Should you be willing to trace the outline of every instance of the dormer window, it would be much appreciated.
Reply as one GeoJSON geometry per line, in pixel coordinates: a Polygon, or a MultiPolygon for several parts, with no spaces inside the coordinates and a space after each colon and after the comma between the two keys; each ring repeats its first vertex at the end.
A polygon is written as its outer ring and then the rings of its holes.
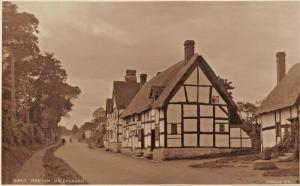
{"type": "Polygon", "coordinates": [[[157,100],[161,93],[163,92],[164,88],[163,86],[153,86],[151,87],[150,98],[154,98],[152,99],[157,100]]]}

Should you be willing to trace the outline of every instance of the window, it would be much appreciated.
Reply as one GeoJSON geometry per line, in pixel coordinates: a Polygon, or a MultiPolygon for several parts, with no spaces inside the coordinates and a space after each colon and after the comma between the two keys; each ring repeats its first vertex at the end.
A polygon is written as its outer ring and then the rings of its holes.
{"type": "Polygon", "coordinates": [[[219,132],[225,132],[225,125],[223,124],[219,124],[219,132]]]}
{"type": "Polygon", "coordinates": [[[140,134],[142,134],[141,130],[143,129],[139,129],[138,132],[138,141],[141,141],[142,135],[140,134]]]}
{"type": "Polygon", "coordinates": [[[214,104],[218,104],[219,102],[219,96],[212,96],[211,99],[211,103],[214,104]]]}
{"type": "Polygon", "coordinates": [[[276,122],[276,135],[277,137],[281,136],[281,123],[280,122],[276,122]]]}
{"type": "Polygon", "coordinates": [[[141,121],[141,114],[138,114],[138,116],[137,121],[141,121]]]}
{"type": "Polygon", "coordinates": [[[159,140],[160,136],[159,131],[159,127],[156,127],[155,130],[155,140],[159,140]]]}
{"type": "Polygon", "coordinates": [[[171,124],[171,134],[178,134],[177,128],[177,124],[175,123],[176,124],[171,124]]]}

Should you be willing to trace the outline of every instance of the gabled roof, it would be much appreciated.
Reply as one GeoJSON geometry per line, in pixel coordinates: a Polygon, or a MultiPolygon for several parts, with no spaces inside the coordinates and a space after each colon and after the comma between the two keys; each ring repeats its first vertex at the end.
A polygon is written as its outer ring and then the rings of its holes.
{"type": "Polygon", "coordinates": [[[258,109],[258,113],[261,114],[266,112],[270,112],[276,110],[300,104],[300,63],[297,63],[290,69],[285,77],[279,82],[262,103],[260,108],[258,109]]]}
{"type": "Polygon", "coordinates": [[[113,108],[113,100],[110,98],[109,97],[106,101],[106,113],[111,113],[113,108]]]}
{"type": "Polygon", "coordinates": [[[221,96],[234,112],[233,116],[232,115],[233,122],[237,123],[241,122],[239,117],[236,112],[236,105],[230,97],[228,93],[223,84],[221,84],[217,77],[205,60],[196,53],[187,63],[185,61],[181,61],[175,64],[154,77],[151,80],[144,84],[140,91],[137,94],[130,103],[126,110],[122,113],[121,117],[126,117],[133,114],[140,113],[147,110],[151,108],[161,108],[166,104],[167,100],[174,89],[178,83],[182,82],[184,77],[189,74],[189,70],[194,67],[198,64],[202,70],[206,75],[221,96]],[[160,87],[164,87],[159,97],[155,101],[149,97],[152,87],[156,87],[154,86],[160,87]]]}
{"type": "Polygon", "coordinates": [[[122,108],[126,108],[132,99],[136,94],[139,90],[140,86],[136,81],[114,81],[113,86],[113,92],[117,108],[121,109],[122,108]]]}

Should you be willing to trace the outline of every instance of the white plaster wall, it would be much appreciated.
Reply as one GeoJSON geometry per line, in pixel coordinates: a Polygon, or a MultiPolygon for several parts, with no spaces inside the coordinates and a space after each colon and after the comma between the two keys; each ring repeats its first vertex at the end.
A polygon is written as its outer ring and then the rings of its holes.
{"type": "Polygon", "coordinates": [[[213,106],[207,105],[201,105],[200,108],[200,116],[213,116],[213,106]]]}
{"type": "Polygon", "coordinates": [[[216,146],[219,147],[229,147],[229,135],[216,135],[216,146]]]}
{"type": "Polygon", "coordinates": [[[233,147],[241,147],[241,143],[240,139],[231,139],[231,143],[230,146],[233,147]]]}
{"type": "Polygon", "coordinates": [[[265,127],[274,126],[275,124],[275,119],[274,112],[269,112],[271,113],[265,113],[261,115],[262,126],[263,128],[265,127]]]}
{"type": "Polygon", "coordinates": [[[164,135],[162,133],[160,136],[160,146],[162,146],[163,148],[164,144],[164,135]]]}
{"type": "Polygon", "coordinates": [[[184,105],[184,116],[187,117],[196,117],[197,115],[197,105],[184,105]]]}
{"type": "Polygon", "coordinates": [[[201,134],[200,137],[200,146],[205,146],[212,147],[213,145],[213,135],[203,134],[201,134]]]}
{"type": "Polygon", "coordinates": [[[292,117],[298,117],[297,108],[297,106],[293,106],[291,112],[292,110],[292,117]]]}
{"type": "Polygon", "coordinates": [[[171,102],[185,102],[186,101],[184,89],[183,87],[180,87],[178,91],[177,92],[170,101],[171,102]]]}
{"type": "Polygon", "coordinates": [[[199,102],[202,103],[209,103],[209,98],[210,88],[208,87],[199,87],[199,102]]]}
{"type": "Polygon", "coordinates": [[[164,132],[164,121],[160,121],[159,128],[160,132],[164,132]]]}
{"type": "Polygon", "coordinates": [[[181,147],[181,139],[168,139],[168,147],[181,147]]]}
{"type": "Polygon", "coordinates": [[[290,108],[286,108],[282,110],[281,111],[281,124],[290,124],[290,121],[286,120],[291,117],[290,112],[290,108]]]}
{"type": "Polygon", "coordinates": [[[200,131],[203,132],[213,132],[213,119],[207,118],[201,118],[200,121],[200,131]]]}
{"type": "Polygon", "coordinates": [[[184,131],[197,131],[197,119],[184,119],[184,131]]]}
{"type": "Polygon", "coordinates": [[[274,147],[272,146],[276,145],[276,136],[275,129],[271,129],[273,130],[266,130],[262,132],[263,142],[263,147],[274,147]]]}
{"type": "Polygon", "coordinates": [[[249,137],[246,132],[241,129],[241,135],[242,133],[241,137],[245,138],[249,138],[249,137]]]}
{"type": "Polygon", "coordinates": [[[212,90],[212,96],[218,96],[219,98],[219,104],[226,104],[222,97],[220,95],[216,90],[214,87],[212,90]]]}
{"type": "Polygon", "coordinates": [[[168,105],[167,114],[167,123],[181,123],[181,106],[179,105],[174,104],[170,104],[168,105]]]}
{"type": "Polygon", "coordinates": [[[238,128],[230,128],[230,133],[231,137],[240,137],[240,130],[242,129],[238,128]]]}
{"type": "Polygon", "coordinates": [[[201,69],[202,68],[198,68],[199,70],[199,84],[202,85],[211,85],[211,83],[201,69]]]}
{"type": "MultiPolygon", "coordinates": [[[[216,117],[228,117],[226,114],[222,109],[217,106],[215,108],[215,113],[216,117]]],[[[226,110],[228,114],[227,108],[226,106],[226,110]]]]}
{"type": "Polygon", "coordinates": [[[188,97],[188,101],[191,102],[197,102],[197,87],[187,86],[186,87],[188,97]]]}
{"type": "Polygon", "coordinates": [[[242,147],[251,147],[251,139],[242,139],[242,147]]]}
{"type": "Polygon", "coordinates": [[[197,85],[197,70],[196,67],[190,75],[185,82],[185,84],[188,84],[197,85]]]}
{"type": "Polygon", "coordinates": [[[197,134],[184,134],[184,146],[197,146],[197,134]]]}

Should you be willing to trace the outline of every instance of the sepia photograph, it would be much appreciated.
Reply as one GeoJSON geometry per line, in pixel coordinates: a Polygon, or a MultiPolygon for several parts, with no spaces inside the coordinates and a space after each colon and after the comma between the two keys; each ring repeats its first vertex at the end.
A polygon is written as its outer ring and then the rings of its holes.
{"type": "Polygon", "coordinates": [[[23,1],[1,1],[2,18],[1,151],[1,184],[28,185],[88,185],[141,185],[150,184],[154,185],[263,184],[299,184],[300,62],[300,1],[125,1],[119,0],[97,1],[46,1],[41,0],[23,1]]]}

